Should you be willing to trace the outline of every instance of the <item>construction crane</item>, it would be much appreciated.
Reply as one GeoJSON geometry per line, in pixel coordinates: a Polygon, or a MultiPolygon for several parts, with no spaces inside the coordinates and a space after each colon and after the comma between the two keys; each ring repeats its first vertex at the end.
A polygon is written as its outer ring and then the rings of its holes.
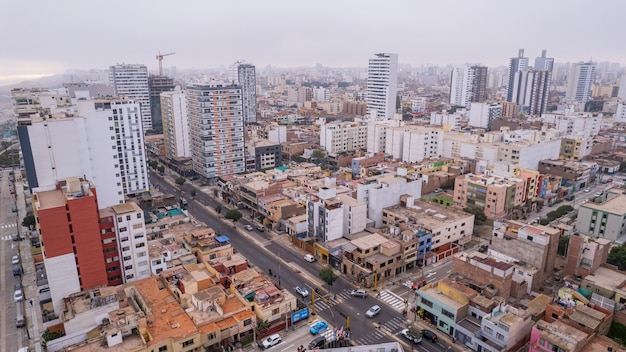
{"type": "Polygon", "coordinates": [[[175,54],[175,52],[173,52],[162,54],[159,52],[156,57],[157,61],[158,59],[159,69],[159,76],[163,76],[162,62],[164,57],[167,56],[175,54]]]}

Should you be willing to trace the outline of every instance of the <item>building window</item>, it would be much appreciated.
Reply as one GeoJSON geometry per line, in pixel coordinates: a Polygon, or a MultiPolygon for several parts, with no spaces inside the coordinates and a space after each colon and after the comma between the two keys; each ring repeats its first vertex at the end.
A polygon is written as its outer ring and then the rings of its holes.
{"type": "Polygon", "coordinates": [[[167,351],[168,347],[167,349],[167,346],[163,346],[159,347],[158,351],[160,352],[167,351]]]}
{"type": "Polygon", "coordinates": [[[421,303],[426,306],[432,308],[433,304],[432,302],[422,297],[421,298],[421,303]]]}
{"type": "Polygon", "coordinates": [[[182,343],[182,347],[186,347],[191,345],[195,342],[194,341],[193,339],[185,341],[182,343]]]}

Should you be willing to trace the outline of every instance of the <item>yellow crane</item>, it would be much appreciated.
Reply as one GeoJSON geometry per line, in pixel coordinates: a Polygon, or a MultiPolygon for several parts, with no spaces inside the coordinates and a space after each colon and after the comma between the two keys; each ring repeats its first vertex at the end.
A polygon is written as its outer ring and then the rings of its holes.
{"type": "Polygon", "coordinates": [[[156,56],[157,61],[158,59],[159,69],[159,76],[163,76],[162,62],[164,57],[167,56],[175,54],[175,52],[173,52],[162,54],[159,52],[156,56]]]}

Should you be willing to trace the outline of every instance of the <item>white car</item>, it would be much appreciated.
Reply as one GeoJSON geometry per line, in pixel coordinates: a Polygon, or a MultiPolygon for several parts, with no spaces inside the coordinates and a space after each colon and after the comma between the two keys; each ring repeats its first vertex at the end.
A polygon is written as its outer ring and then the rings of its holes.
{"type": "Polygon", "coordinates": [[[268,337],[262,341],[259,345],[261,348],[266,349],[276,345],[283,341],[279,334],[273,334],[268,337]]]}
{"type": "Polygon", "coordinates": [[[417,333],[417,334],[412,331],[408,329],[403,329],[401,332],[402,335],[407,339],[412,342],[416,344],[421,342],[422,339],[421,334],[417,333]]]}
{"type": "Polygon", "coordinates": [[[12,264],[18,264],[20,263],[20,259],[18,255],[14,255],[12,258],[12,264]]]}
{"type": "Polygon", "coordinates": [[[371,318],[372,318],[380,313],[381,309],[380,306],[376,305],[374,306],[372,306],[366,313],[366,317],[371,318]]]}
{"type": "Polygon", "coordinates": [[[252,231],[254,229],[252,225],[247,224],[243,226],[245,227],[244,228],[249,231],[252,231]]]}
{"type": "Polygon", "coordinates": [[[315,262],[316,258],[312,255],[311,254],[307,254],[304,256],[304,260],[305,260],[310,263],[311,263],[315,262]]]}
{"type": "Polygon", "coordinates": [[[309,291],[306,288],[298,286],[296,288],[295,286],[295,291],[300,295],[303,297],[307,297],[309,295],[309,291]]]}

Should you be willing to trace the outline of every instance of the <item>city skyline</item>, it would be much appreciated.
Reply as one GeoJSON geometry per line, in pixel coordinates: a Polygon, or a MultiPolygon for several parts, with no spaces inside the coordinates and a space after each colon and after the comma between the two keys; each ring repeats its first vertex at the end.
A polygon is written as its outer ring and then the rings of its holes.
{"type": "Polygon", "coordinates": [[[27,3],[5,2],[0,17],[0,40],[3,44],[3,54],[0,60],[0,85],[12,84],[26,79],[62,73],[71,69],[103,68],[118,63],[146,64],[151,72],[158,68],[155,57],[157,53],[177,52],[163,61],[165,66],[202,69],[226,66],[241,58],[258,67],[269,65],[280,67],[312,66],[318,63],[330,67],[367,67],[367,61],[373,52],[398,53],[400,64],[452,64],[473,63],[492,67],[506,64],[522,47],[530,57],[538,56],[544,48],[559,62],[599,61],[626,62],[626,54],[618,45],[617,34],[626,30],[626,23],[618,21],[602,21],[602,36],[585,24],[607,15],[607,9],[618,10],[626,5],[616,0],[605,0],[594,6],[582,1],[563,1],[541,2],[533,0],[520,7],[493,0],[432,2],[402,2],[383,8],[380,3],[367,1],[317,2],[315,7],[285,1],[222,3],[189,2],[176,8],[164,1],[123,3],[117,0],[108,2],[106,7],[94,8],[92,4],[69,0],[61,5],[43,2],[33,9],[27,3]],[[200,45],[204,41],[211,46],[200,45]]]}

